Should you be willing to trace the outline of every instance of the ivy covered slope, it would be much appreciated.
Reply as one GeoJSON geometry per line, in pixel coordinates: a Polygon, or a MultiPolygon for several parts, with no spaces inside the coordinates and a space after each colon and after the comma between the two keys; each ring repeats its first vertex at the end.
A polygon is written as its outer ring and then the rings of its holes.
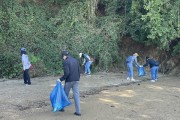
{"type": "Polygon", "coordinates": [[[172,55],[179,55],[180,51],[180,1],[178,0],[0,0],[0,78],[8,77],[9,78],[15,78],[20,76],[22,71],[21,63],[20,48],[22,47],[26,47],[28,51],[27,51],[31,61],[35,68],[34,76],[39,76],[47,74],[53,75],[61,73],[62,67],[61,65],[60,52],[63,48],[69,50],[72,55],[78,58],[78,52],[81,51],[88,53],[95,58],[93,70],[107,70],[114,67],[118,67],[120,62],[121,63],[125,62],[119,54],[121,41],[124,36],[130,36],[135,41],[148,45],[153,45],[167,51],[170,50],[172,55]]]}

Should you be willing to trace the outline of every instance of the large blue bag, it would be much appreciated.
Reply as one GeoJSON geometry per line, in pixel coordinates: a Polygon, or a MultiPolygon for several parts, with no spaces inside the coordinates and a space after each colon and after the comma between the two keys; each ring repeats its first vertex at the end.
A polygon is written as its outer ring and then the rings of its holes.
{"type": "Polygon", "coordinates": [[[71,104],[71,103],[68,98],[67,95],[66,95],[62,85],[61,82],[57,81],[56,84],[56,85],[52,91],[50,95],[50,99],[52,107],[53,107],[53,111],[55,112],[58,111],[71,104]]]}
{"type": "Polygon", "coordinates": [[[144,67],[138,67],[138,75],[139,77],[147,75],[146,74],[144,67]]]}

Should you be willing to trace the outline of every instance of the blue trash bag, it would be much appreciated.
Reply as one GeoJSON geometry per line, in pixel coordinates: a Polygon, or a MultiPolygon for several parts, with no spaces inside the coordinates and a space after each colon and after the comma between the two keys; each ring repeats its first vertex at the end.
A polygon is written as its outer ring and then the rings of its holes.
{"type": "Polygon", "coordinates": [[[53,110],[53,112],[59,111],[60,110],[67,106],[69,106],[71,103],[66,94],[63,88],[62,83],[57,81],[56,84],[56,85],[52,91],[50,95],[50,99],[53,110]]]}
{"type": "Polygon", "coordinates": [[[146,75],[144,67],[138,67],[138,75],[139,77],[144,76],[146,75]]]}

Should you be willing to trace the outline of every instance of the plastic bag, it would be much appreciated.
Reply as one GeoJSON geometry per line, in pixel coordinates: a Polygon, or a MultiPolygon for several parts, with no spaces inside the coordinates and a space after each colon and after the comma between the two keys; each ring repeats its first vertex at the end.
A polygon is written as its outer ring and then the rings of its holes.
{"type": "Polygon", "coordinates": [[[53,112],[59,111],[60,110],[67,106],[69,106],[71,103],[66,95],[62,85],[62,83],[57,81],[56,84],[56,85],[52,91],[50,95],[50,99],[53,110],[53,112]]]}
{"type": "Polygon", "coordinates": [[[138,75],[139,77],[144,76],[146,75],[144,67],[138,67],[138,75]]]}

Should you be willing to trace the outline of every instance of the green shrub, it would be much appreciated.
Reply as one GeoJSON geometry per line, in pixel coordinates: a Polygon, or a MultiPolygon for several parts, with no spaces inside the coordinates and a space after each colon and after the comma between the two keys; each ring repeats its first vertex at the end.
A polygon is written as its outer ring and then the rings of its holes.
{"type": "Polygon", "coordinates": [[[10,52],[6,52],[5,54],[1,54],[0,57],[0,65],[1,63],[0,72],[0,77],[3,78],[7,78],[5,77],[9,78],[13,78],[19,76],[22,71],[23,71],[21,67],[22,65],[20,61],[19,57],[16,53],[10,52]]]}

